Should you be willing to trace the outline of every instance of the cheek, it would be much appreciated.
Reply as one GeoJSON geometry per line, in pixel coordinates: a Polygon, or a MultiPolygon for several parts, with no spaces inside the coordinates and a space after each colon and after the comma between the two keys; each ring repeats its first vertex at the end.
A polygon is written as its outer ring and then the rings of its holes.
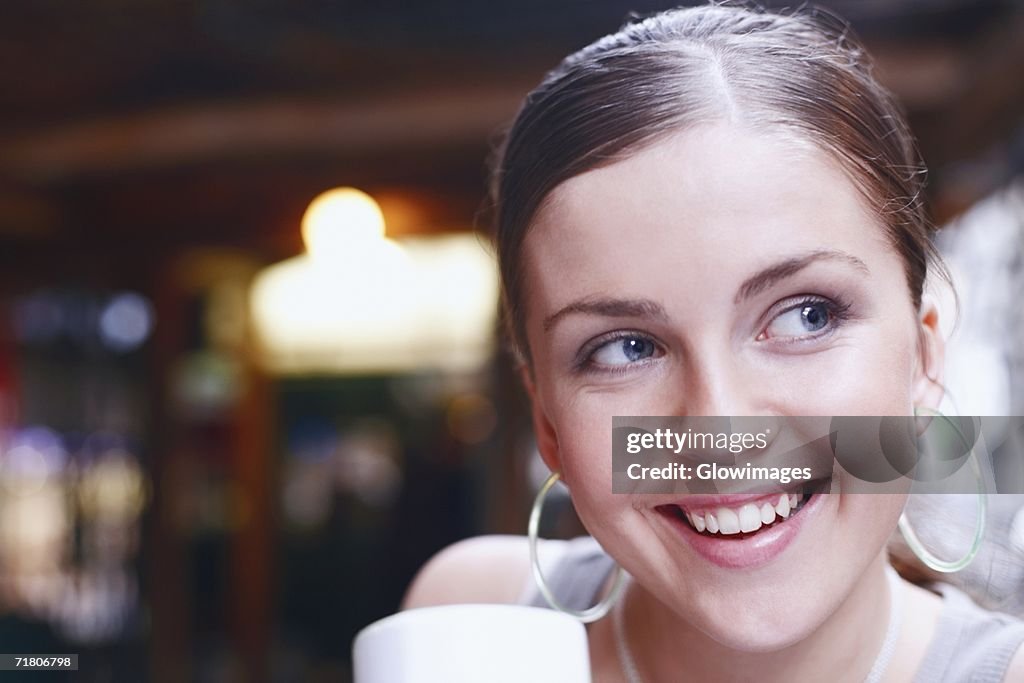
{"type": "Polygon", "coordinates": [[[612,427],[610,414],[619,414],[581,406],[587,400],[583,398],[563,405],[563,409],[554,415],[557,426],[561,475],[570,492],[574,507],[580,520],[589,532],[596,537],[620,536],[626,532],[633,509],[630,496],[612,493],[612,427]]]}
{"type": "Polygon", "coordinates": [[[557,433],[563,479],[576,499],[583,490],[598,492],[606,489],[611,494],[612,467],[611,446],[611,419],[608,414],[601,411],[585,409],[570,399],[554,417],[557,433]]]}
{"type": "Polygon", "coordinates": [[[846,533],[838,533],[834,538],[834,545],[843,546],[847,552],[864,553],[868,550],[881,549],[896,528],[897,522],[905,504],[907,495],[905,490],[906,486],[901,481],[886,488],[891,493],[864,493],[840,494],[839,521],[846,533]]]}
{"type": "Polygon", "coordinates": [[[824,353],[790,359],[767,366],[765,381],[777,398],[773,401],[772,412],[785,415],[908,415],[912,409],[912,395],[916,348],[909,330],[883,328],[858,335],[824,353]]]}

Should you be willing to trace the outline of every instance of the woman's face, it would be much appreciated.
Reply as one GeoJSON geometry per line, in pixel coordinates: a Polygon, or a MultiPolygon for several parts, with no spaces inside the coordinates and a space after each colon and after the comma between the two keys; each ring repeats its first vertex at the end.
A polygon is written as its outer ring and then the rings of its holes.
{"type": "Polygon", "coordinates": [[[696,127],[668,138],[624,160],[573,178],[556,188],[539,211],[524,244],[526,334],[533,361],[530,384],[539,447],[549,466],[563,474],[582,522],[602,544],[646,589],[695,627],[724,644],[749,650],[775,650],[805,637],[835,611],[883,547],[896,524],[905,496],[836,494],[811,497],[795,516],[749,536],[698,533],[693,524],[668,513],[670,500],[694,515],[741,507],[737,498],[688,502],[685,496],[611,494],[611,417],[617,415],[910,415],[915,405],[935,407],[941,395],[934,381],[942,355],[934,309],[914,310],[901,259],[850,180],[826,154],[790,138],[723,124],[696,127]]]}

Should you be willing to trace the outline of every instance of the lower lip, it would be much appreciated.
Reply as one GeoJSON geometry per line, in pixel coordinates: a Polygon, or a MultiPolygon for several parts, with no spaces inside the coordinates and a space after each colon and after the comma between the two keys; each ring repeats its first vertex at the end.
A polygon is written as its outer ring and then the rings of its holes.
{"type": "Polygon", "coordinates": [[[711,536],[697,532],[684,520],[668,513],[659,513],[683,538],[698,554],[713,564],[727,569],[749,569],[768,564],[784,552],[795,540],[805,523],[821,510],[825,498],[824,494],[814,494],[794,516],[772,527],[743,538],[731,536],[711,536]]]}

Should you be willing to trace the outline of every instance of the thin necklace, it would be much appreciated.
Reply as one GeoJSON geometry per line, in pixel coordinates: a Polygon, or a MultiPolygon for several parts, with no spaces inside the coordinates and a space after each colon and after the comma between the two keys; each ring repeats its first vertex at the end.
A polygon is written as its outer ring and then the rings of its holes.
{"type": "MultiPolygon", "coordinates": [[[[886,565],[886,573],[890,590],[890,611],[886,635],[870,671],[864,679],[864,683],[880,683],[893,657],[901,625],[902,611],[902,593],[899,576],[891,566],[886,565]]],[[[623,673],[628,683],[643,683],[625,633],[624,616],[625,592],[613,610],[613,628],[617,652],[623,673]]]]}

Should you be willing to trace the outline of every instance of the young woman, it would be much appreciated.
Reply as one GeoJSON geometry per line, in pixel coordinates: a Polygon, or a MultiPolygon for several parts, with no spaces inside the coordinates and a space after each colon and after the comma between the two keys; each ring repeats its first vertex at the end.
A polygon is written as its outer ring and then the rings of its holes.
{"type": "MultiPolygon", "coordinates": [[[[617,415],[907,415],[936,409],[942,397],[942,345],[936,308],[924,293],[928,269],[940,271],[921,202],[922,167],[908,129],[890,95],[874,80],[861,46],[834,20],[812,13],[781,15],[729,5],[673,10],[630,25],[569,56],[528,96],[511,128],[494,172],[497,236],[510,328],[532,404],[538,448],[549,468],[560,475],[592,540],[550,545],[559,557],[546,568],[552,590],[579,607],[598,601],[611,582],[613,560],[631,577],[611,617],[588,626],[596,681],[962,681],[1024,680],[1023,627],[1009,618],[985,614],[953,590],[939,595],[899,580],[888,565],[886,547],[907,498],[904,494],[823,493],[797,492],[796,509],[764,496],[673,496],[611,493],[611,417],[617,415]],[[775,517],[755,532],[740,534],[725,522],[749,504],[775,507],[775,517]],[[681,507],[689,521],[667,511],[681,507]]],[[[456,602],[533,602],[526,539],[487,538],[464,542],[443,552],[422,571],[407,596],[407,607],[456,602]]]]}

